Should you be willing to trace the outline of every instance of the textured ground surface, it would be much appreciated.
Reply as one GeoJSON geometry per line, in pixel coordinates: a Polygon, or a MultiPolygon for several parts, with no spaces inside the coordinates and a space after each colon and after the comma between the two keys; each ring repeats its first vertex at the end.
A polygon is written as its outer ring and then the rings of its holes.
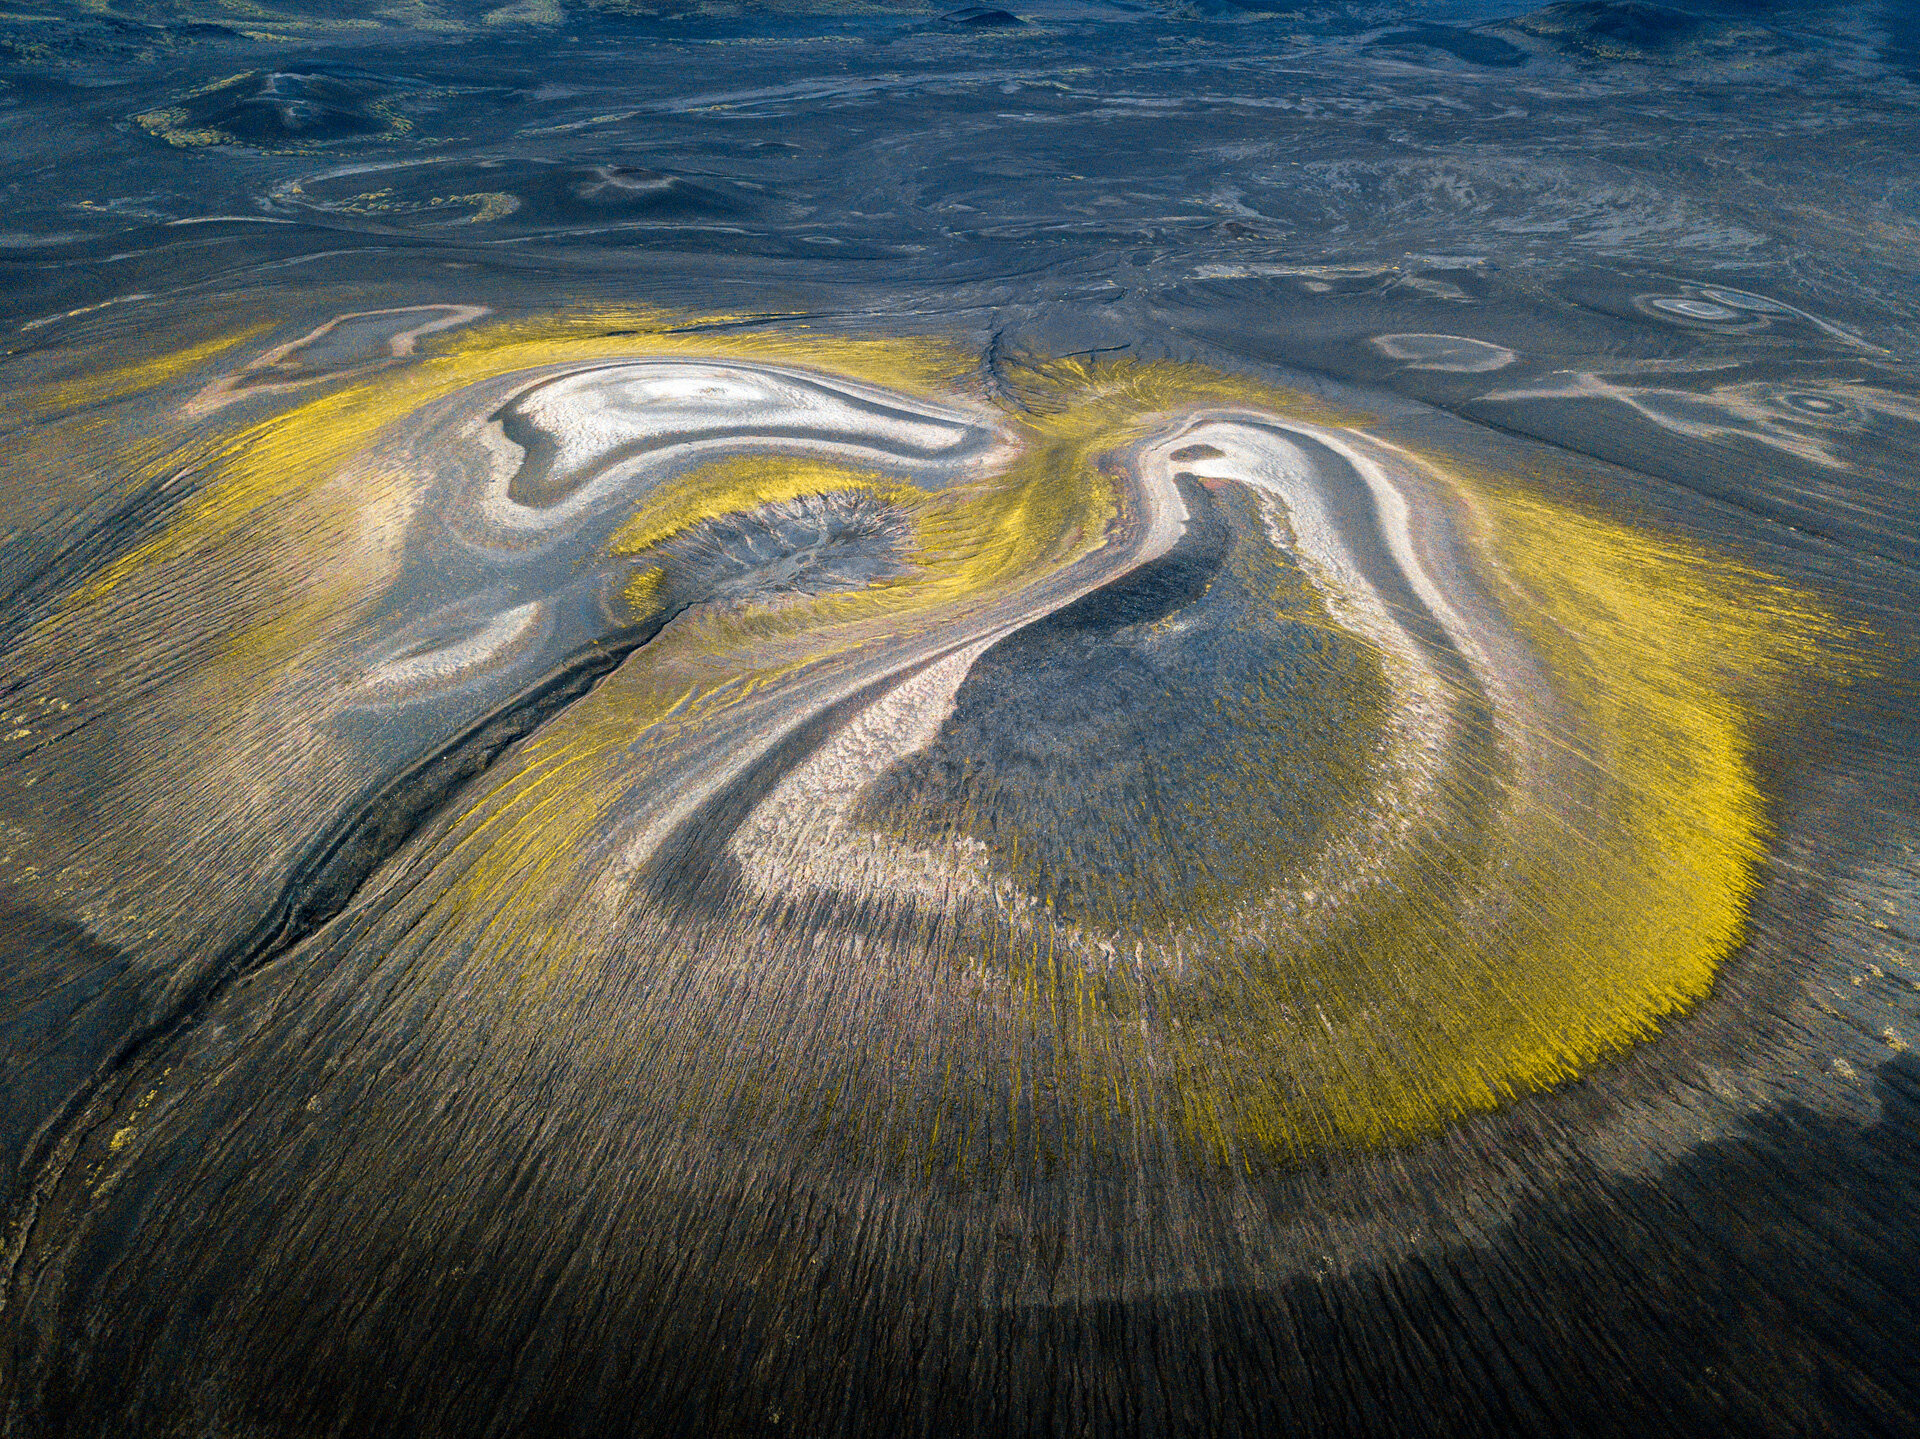
{"type": "Polygon", "coordinates": [[[1919,17],[1910,6],[1593,3],[1259,7],[1046,0],[1025,8],[674,3],[100,3],[0,14],[0,488],[0,1432],[11,1435],[1906,1434],[1920,1427],[1920,1061],[1919,496],[1919,17]]]}

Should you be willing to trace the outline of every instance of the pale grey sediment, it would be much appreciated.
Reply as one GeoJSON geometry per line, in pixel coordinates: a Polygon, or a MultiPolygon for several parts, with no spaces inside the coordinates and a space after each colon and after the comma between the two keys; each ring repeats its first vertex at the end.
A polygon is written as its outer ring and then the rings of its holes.
{"type": "Polygon", "coordinates": [[[572,519],[610,495],[640,493],[656,475],[701,458],[753,452],[798,453],[909,470],[927,483],[978,468],[1002,439],[989,417],[912,400],[873,386],[780,365],[716,360],[659,360],[627,362],[568,372],[520,390],[493,417],[503,433],[524,455],[503,488],[488,493],[486,511],[499,524],[547,526],[572,519]]]}
{"type": "Polygon", "coordinates": [[[93,1077],[101,1040],[164,1016],[282,895],[321,920],[102,1079],[0,1317],[7,1439],[818,1434],[849,1438],[1916,1433],[1920,1177],[1915,825],[1915,323],[1907,6],[1733,4],[1338,5],[1264,21],[1245,4],[1033,5],[942,16],[883,6],[530,4],[217,7],[189,0],[0,15],[7,504],[0,546],[0,1128],[10,1145],[93,1077]],[[1160,360],[1284,389],[1368,432],[1257,431],[1247,402],[1165,456],[1190,518],[1174,547],[1056,610],[1042,593],[995,629],[920,610],[914,635],[885,633],[924,543],[998,468],[945,438],[950,420],[1049,436],[1083,396],[1120,426],[1160,360]],[[1704,999],[1564,1082],[1366,1149],[1326,1136],[1317,1115],[1378,1116],[1380,1071],[1470,1074],[1531,1024],[1547,1048],[1593,1036],[1572,989],[1612,1002],[1609,936],[1642,935],[1652,983],[1698,916],[1665,914],[1654,872],[1702,874],[1682,730],[1700,722],[1765,819],[1742,860],[1741,934],[1704,999]],[[832,394],[605,436],[627,472],[541,465],[491,421],[519,392],[610,361],[628,325],[635,349],[683,364],[706,344],[823,380],[842,339],[938,337],[982,396],[855,420],[832,394]],[[603,553],[636,507],[657,539],[683,477],[751,494],[746,454],[861,471],[866,498],[698,523],[641,556],[603,553]],[[427,402],[343,474],[335,441],[519,346],[563,362],[573,335],[594,355],[427,402]],[[1213,919],[1142,959],[1067,874],[1213,919]],[[654,774],[719,783],[620,885],[609,879],[654,774]],[[1379,741],[1337,774],[1307,744],[1322,729],[1379,741]],[[393,339],[460,306],[488,306],[499,323],[393,339]],[[780,706],[818,647],[873,634],[780,706]],[[1209,1093],[1230,1107],[1226,1158],[1207,1154],[1209,1093]],[[236,392],[200,419],[179,407],[225,374],[236,392]],[[276,472],[222,448],[241,433],[270,441],[276,472]],[[1311,698],[1379,662],[1346,710],[1311,698]],[[1356,923],[1319,940],[1303,892],[1356,923]],[[1251,914],[1263,857],[1286,894],[1251,914]],[[1017,907],[1038,893],[1081,935],[1017,907]]]}
{"type": "Polygon", "coordinates": [[[473,322],[488,313],[486,306],[447,304],[391,308],[335,316],[295,340],[271,348],[236,373],[213,380],[186,404],[183,412],[195,418],[252,395],[283,393],[321,380],[374,368],[382,361],[397,361],[412,356],[421,338],[473,322]]]}
{"type": "MultiPolygon", "coordinates": [[[[1247,896],[1246,926],[1270,943],[1283,931],[1297,944],[1333,923],[1363,889],[1385,881],[1420,849],[1448,807],[1478,789],[1494,814],[1534,805],[1571,812],[1585,786],[1570,783],[1553,738],[1565,725],[1538,666],[1499,610],[1467,574],[1453,512],[1460,502],[1436,477],[1370,437],[1253,412],[1201,411],[1131,449],[1124,470],[1143,491],[1178,495],[1178,482],[1246,485],[1270,504],[1270,542],[1298,556],[1337,621],[1376,648],[1389,677],[1393,701],[1383,725],[1373,792],[1301,869],[1272,875],[1267,891],[1247,896]]],[[[995,640],[989,635],[914,675],[828,739],[749,812],[729,844],[747,882],[765,897],[821,892],[888,897],[954,915],[988,911],[1097,967],[1123,947],[1138,961],[1182,969],[1200,934],[1176,920],[1163,932],[1101,933],[1051,918],[1022,890],[994,877],[985,848],[956,835],[935,850],[903,841],[858,820],[863,792],[883,771],[929,744],[949,714],[969,667],[995,640]]]]}
{"type": "MultiPolygon", "coordinates": [[[[498,468],[462,416],[466,395],[434,410],[454,433],[408,435],[371,462],[413,472],[402,519],[380,518],[380,543],[399,535],[386,593],[366,618],[269,687],[256,712],[280,714],[275,764],[247,776],[248,802],[277,812],[260,834],[267,852],[245,864],[247,888],[227,899],[228,914],[208,902],[185,933],[139,919],[145,881],[78,873],[99,929],[127,935],[140,957],[120,982],[136,1014],[126,1028],[103,1030],[88,1068],[97,1082],[199,1015],[235,982],[263,967],[346,909],[375,872],[516,742],[584,695],[683,609],[717,595],[752,596],[757,550],[729,571],[694,552],[661,556],[672,574],[657,614],[626,614],[614,594],[634,563],[605,556],[608,532],[651,488],[711,454],[753,451],[864,460],[936,485],[979,465],[1001,436],[959,414],[859,385],[772,366],[769,388],[817,400],[827,416],[808,428],[787,415],[735,415],[739,436],[687,414],[627,415],[625,430],[599,437],[617,448],[640,430],[650,435],[615,468],[600,466],[591,492],[519,526],[525,508],[492,489],[498,468]],[[496,498],[517,543],[488,544],[487,506],[496,498]]],[[[36,1192],[63,1166],[74,1115],[58,1103],[25,1170],[36,1192]]],[[[423,323],[378,330],[382,353],[403,356],[415,336],[474,317],[476,307],[425,307],[423,323]]],[[[220,756],[192,747],[171,750],[164,759],[178,786],[212,785],[220,756]]],[[[136,813],[122,805],[60,835],[63,852],[83,855],[136,813]]],[[[172,724],[165,688],[117,720],[115,742],[125,752],[143,722],[163,731],[172,724]]],[[[696,382],[753,375],[753,367],[650,366],[640,361],[638,373],[696,382]]],[[[250,373],[278,377],[285,359],[339,331],[332,320],[269,355],[250,373]]],[[[61,759],[90,762],[85,749],[71,745],[44,758],[27,782],[62,786],[61,759]]],[[[10,835],[13,866],[49,856],[10,835]]],[[[777,563],[767,573],[774,586],[794,581],[777,563]]],[[[615,367],[593,373],[632,380],[634,370],[615,367]]],[[[382,313],[399,326],[422,311],[382,313]]],[[[217,398],[205,392],[188,407],[195,414],[217,398]]],[[[177,864],[183,857],[152,851],[152,859],[177,864]]]]}
{"type": "Polygon", "coordinates": [[[622,871],[645,864],[670,833],[752,766],[757,751],[778,741],[788,731],[801,725],[809,711],[834,705],[890,676],[916,676],[906,682],[928,690],[921,702],[937,708],[965,676],[965,657],[976,655],[1000,637],[1075,600],[1170,551],[1185,530],[1186,508],[1169,476],[1128,469],[1131,486],[1122,521],[1092,553],[1013,596],[990,603],[968,617],[963,628],[949,626],[932,637],[882,653],[865,653],[843,672],[810,681],[804,689],[780,695],[773,727],[763,730],[759,740],[729,739],[724,756],[704,773],[688,772],[660,789],[660,814],[637,818],[623,847],[622,871]]]}
{"type": "Polygon", "coordinates": [[[1516,359],[1515,352],[1508,347],[1462,336],[1432,333],[1394,333],[1374,336],[1369,343],[1384,356],[1407,363],[1410,368],[1457,373],[1484,373],[1507,367],[1516,359]]]}

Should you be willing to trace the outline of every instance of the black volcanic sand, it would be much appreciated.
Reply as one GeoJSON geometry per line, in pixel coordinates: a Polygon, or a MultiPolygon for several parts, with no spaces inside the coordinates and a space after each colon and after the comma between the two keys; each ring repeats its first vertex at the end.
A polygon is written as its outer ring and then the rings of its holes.
{"type": "MultiPolygon", "coordinates": [[[[1905,1434],[1920,1431],[1920,1063],[1919,505],[1920,285],[1913,259],[1916,44],[1905,8],[1734,3],[1259,7],[1055,0],[1024,7],[624,4],[216,7],[127,1],[0,16],[0,390],[8,448],[0,453],[0,1139],[9,1167],[0,1429],[6,1436],[812,1434],[1905,1434]],[[1030,387],[1035,362],[1192,361],[1297,389],[1393,440],[1723,555],[1821,598],[1865,654],[1844,683],[1771,708],[1752,755],[1771,825],[1746,937],[1702,1005],[1583,1078],[1396,1147],[1229,1166],[1140,1144],[1084,1163],[1063,1131],[1021,1136],[991,1173],[941,1148],[875,1167],[812,1135],[758,1129],[732,1031],[668,1036],[696,1061],[671,1077],[520,1042],[427,921],[465,796],[602,690],[678,616],[846,592],[911,571],[907,521],[880,499],[812,501],[695,527],[666,548],[651,609],[610,605],[639,563],[533,567],[435,534],[356,638],[449,644],[538,593],[552,617],[492,688],[324,730],[341,756],[272,813],[183,786],[143,813],[112,812],[132,775],[175,772],[259,696],[219,692],[154,745],[151,708],[220,665],[249,602],[246,566],[214,576],[198,613],[120,617],[28,673],[22,642],[189,511],[218,458],[184,406],[217,374],[264,416],[285,388],[412,374],[394,343],[430,307],[484,306],[510,324],[573,308],[659,307],[742,333],[942,336],[973,358],[965,384],[1012,410],[1052,403],[1030,387]],[[118,918],[89,900],[115,882],[45,840],[107,829],[128,866],[194,832],[214,859],[118,918]],[[162,385],[101,380],[246,328],[245,343],[162,385]],[[182,941],[176,966],[149,962],[147,917],[182,941]]],[[[989,867],[1074,919],[1177,906],[1336,824],[1342,728],[1379,701],[1346,636],[1253,609],[1291,584],[1243,495],[1186,482],[1190,531],[1167,556],[994,642],[961,685],[936,740],[864,796],[868,824],[986,848],[989,867]],[[1273,778],[1168,842],[1105,821],[1145,792],[1208,797],[1253,765],[1273,778]],[[1219,754],[1206,717],[1219,693],[1275,719],[1219,754]]],[[[679,901],[677,943],[727,937],[739,883],[716,839],[841,722],[830,705],[683,825],[683,848],[713,873],[641,872],[635,891],[679,901]]],[[[824,922],[800,904],[758,919],[769,953],[824,922]]],[[[668,943],[596,960],[653,984],[668,943]]]]}

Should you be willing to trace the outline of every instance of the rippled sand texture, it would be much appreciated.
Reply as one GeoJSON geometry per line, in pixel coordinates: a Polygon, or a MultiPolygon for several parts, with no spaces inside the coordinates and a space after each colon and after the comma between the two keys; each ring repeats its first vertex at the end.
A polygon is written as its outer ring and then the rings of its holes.
{"type": "MultiPolygon", "coordinates": [[[[1471,471],[1372,434],[1368,418],[1195,365],[1056,360],[989,394],[964,348],[941,341],[727,331],[641,311],[508,324],[446,306],[342,317],[279,349],[246,340],[149,363],[176,423],[202,423],[196,485],[136,543],[16,618],[11,783],[6,877],[114,957],[73,975],[86,1020],[18,1034],[9,1122],[31,1155],[11,1292],[36,1330],[99,1324],[135,1393],[177,1397],[232,1363],[248,1403],[308,1405],[354,1324],[394,1336],[430,1392],[459,1326],[521,1336],[552,1383],[608,1356],[569,1351],[580,1326],[663,1337],[718,1295],[815,1262],[779,1236],[837,1214],[855,1267],[941,1248],[991,1303],[1145,1296],[1292,1261],[1257,1227],[1222,1248],[1204,1177],[1410,1140],[1619,1053],[1701,998],[1742,935],[1768,821],[1750,753],[1767,715],[1829,683],[1846,639],[1810,596],[1676,540],[1584,513],[1513,475],[1471,471]],[[1044,1266],[992,1238],[1044,1213],[1063,1240],[1044,1266]],[[189,1325],[183,1371],[143,1368],[153,1334],[189,1325]]],[[[57,1347],[31,1351],[21,1379],[46,1404],[80,1379],[57,1347]]]]}

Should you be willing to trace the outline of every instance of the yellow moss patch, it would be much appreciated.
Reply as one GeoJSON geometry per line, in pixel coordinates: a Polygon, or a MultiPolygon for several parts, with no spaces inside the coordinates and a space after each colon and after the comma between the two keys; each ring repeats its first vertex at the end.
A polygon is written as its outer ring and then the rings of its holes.
{"type": "Polygon", "coordinates": [[[651,611],[656,605],[663,578],[662,571],[656,567],[648,567],[635,573],[622,589],[622,597],[631,612],[637,616],[651,611]]]}
{"type": "MultiPolygon", "coordinates": [[[[934,380],[965,367],[961,353],[937,342],[869,340],[786,332],[775,335],[724,328],[726,317],[700,321],[643,310],[617,310],[545,321],[480,325],[425,343],[415,363],[340,384],[272,416],[227,432],[210,467],[210,479],[166,532],[110,566],[79,598],[97,600],[132,572],[190,554],[259,520],[276,523],[288,504],[368,454],[389,427],[471,385],[542,366],[631,356],[694,355],[764,358],[805,364],[924,392],[934,380]]],[[[182,368],[177,359],[162,356],[140,370],[157,378],[182,368]]],[[[91,387],[75,387],[66,400],[77,404],[91,387]]]]}
{"type": "Polygon", "coordinates": [[[751,510],[761,505],[832,493],[867,493],[899,501],[918,497],[920,492],[871,472],[861,472],[803,457],[756,455],[731,458],[702,466],[657,493],[649,493],[641,507],[613,533],[608,548],[614,555],[634,555],[645,551],[699,523],[751,510]]]}
{"type": "MultiPolygon", "coordinates": [[[[1681,543],[1575,509],[1507,479],[1455,477],[1468,498],[1487,584],[1548,674],[1566,729],[1543,737],[1573,795],[1526,795],[1495,748],[1443,795],[1407,865],[1311,944],[1251,943],[1232,965],[1180,976],[1096,976],[1029,936],[992,957],[997,1022],[1008,1026],[1017,1105],[1050,1080],[1099,1125],[1133,1127],[1150,1114],[1208,1154],[1245,1160],[1405,1139],[1579,1074],[1700,1001],[1743,936],[1768,827],[1751,753],[1767,707],[1829,665],[1845,636],[1812,598],[1681,543]],[[1017,1069],[1038,1051],[1057,1067],[1048,1077],[1017,1069]]],[[[1105,459],[1189,406],[1246,405],[1335,426],[1358,418],[1268,386],[1191,365],[1065,361],[1016,368],[987,396],[1014,442],[1002,471],[928,493],[883,475],[795,456],[746,456],[703,466],[642,498],[600,557],[623,568],[691,525],[813,493],[871,493],[902,509],[914,525],[910,572],[885,583],[781,606],[690,614],[501,763],[446,844],[434,932],[492,979],[474,988],[530,1034],[586,1002],[605,917],[595,890],[632,797],[722,727],[820,677],[853,672],[873,645],[954,632],[1104,543],[1123,501],[1105,459]]],[[[366,566],[318,563],[315,542],[350,550],[376,455],[420,412],[478,386],[570,365],[662,356],[762,359],[948,399],[978,372],[972,354],[942,341],[857,338],[642,310],[598,311],[434,335],[412,362],[337,384],[208,440],[205,484],[164,533],[129,552],[69,600],[70,612],[132,606],[213,558],[266,556],[231,652],[261,670],[324,637],[376,591],[392,555],[366,539],[366,566]]],[[[920,1115],[927,1125],[980,1123],[977,1072],[932,1081],[944,1107],[920,1115]]],[[[219,345],[92,381],[100,395],[207,363],[219,345]]],[[[621,595],[636,616],[656,606],[663,576],[650,565],[627,577],[621,595]]],[[[833,1091],[890,1093],[899,1075],[876,1063],[868,1080],[836,1071],[833,1091]]],[[[396,534],[406,519],[407,482],[386,478],[381,492],[396,534]]],[[[977,957],[945,956],[926,971],[940,984],[977,957]]],[[[745,1039],[732,1080],[752,1088],[745,1039]]],[[[776,1047],[750,1064],[788,1065],[776,1047]]]]}
{"type": "Polygon", "coordinates": [[[1570,732],[1544,737],[1562,755],[1583,802],[1571,820],[1540,796],[1514,795],[1506,806],[1464,810],[1394,893],[1356,908],[1340,932],[1303,953],[1281,953],[1222,993],[1172,999],[1188,1023],[1181,1045],[1181,1106],[1189,1131],[1217,1154],[1301,1154],[1326,1144],[1372,1144],[1432,1133],[1461,1115],[1564,1082],[1642,1040],[1707,996],[1719,968],[1741,942],[1769,829],[1751,758],[1758,715],[1750,699],[1801,690],[1843,650],[1846,635],[1810,596],[1671,541],[1502,485],[1475,486],[1480,545],[1510,618],[1532,644],[1573,721],[1570,732]]]}
{"type": "Polygon", "coordinates": [[[100,363],[106,358],[96,349],[83,350],[71,368],[85,368],[80,378],[17,379],[6,391],[0,410],[9,424],[41,423],[65,411],[81,409],[196,380],[216,358],[269,332],[275,326],[262,320],[134,363],[100,363]]]}

